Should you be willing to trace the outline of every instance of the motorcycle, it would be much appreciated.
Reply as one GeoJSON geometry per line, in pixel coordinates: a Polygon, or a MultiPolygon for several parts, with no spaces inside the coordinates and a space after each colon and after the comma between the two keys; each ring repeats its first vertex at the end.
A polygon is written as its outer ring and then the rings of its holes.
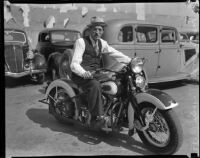
{"type": "MultiPolygon", "coordinates": [[[[104,68],[97,69],[94,75],[103,74],[108,76],[98,79],[102,87],[102,94],[104,115],[106,119],[106,128],[97,130],[109,132],[120,132],[124,128],[128,128],[129,124],[133,123],[140,138],[147,147],[149,149],[157,154],[173,154],[179,149],[182,143],[182,128],[179,120],[173,108],[179,104],[170,96],[168,94],[156,89],[148,89],[148,79],[144,68],[145,58],[134,57],[129,64],[124,65],[120,71],[116,71],[104,68]],[[129,110],[133,108],[135,112],[133,122],[129,122],[129,118],[134,114],[129,110]]],[[[77,123],[82,126],[88,127],[87,121],[89,116],[86,97],[87,92],[82,89],[71,80],[64,78],[55,80],[48,85],[45,96],[45,100],[49,105],[49,113],[53,115],[58,121],[65,123],[77,123]]],[[[90,125],[91,130],[95,128],[90,125]]]]}

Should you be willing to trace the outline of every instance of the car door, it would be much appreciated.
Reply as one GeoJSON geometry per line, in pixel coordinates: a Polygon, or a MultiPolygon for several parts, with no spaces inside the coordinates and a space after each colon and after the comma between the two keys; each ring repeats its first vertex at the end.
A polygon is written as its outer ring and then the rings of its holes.
{"type": "Polygon", "coordinates": [[[170,27],[166,27],[162,26],[160,32],[160,41],[159,62],[158,69],[156,75],[159,77],[170,77],[175,75],[180,71],[181,65],[181,54],[180,45],[178,41],[178,34],[175,28],[170,27]]]}
{"type": "Polygon", "coordinates": [[[159,48],[158,37],[158,26],[154,25],[137,24],[135,27],[135,48],[134,55],[136,56],[143,57],[148,60],[147,61],[145,64],[145,68],[149,79],[153,78],[156,74],[156,72],[158,64],[158,52],[159,48]]]}
{"type": "MultiPolygon", "coordinates": [[[[126,55],[130,57],[133,57],[134,55],[134,41],[133,36],[134,28],[132,23],[128,24],[119,25],[121,26],[116,28],[115,29],[114,34],[112,38],[112,39],[109,40],[110,43],[109,44],[117,50],[124,53],[126,55]]],[[[103,54],[103,63],[104,67],[111,68],[115,70],[122,66],[117,62],[118,61],[114,58],[107,55],[103,54]]],[[[106,38],[105,40],[107,40],[106,38]]]]}
{"type": "Polygon", "coordinates": [[[52,47],[50,41],[50,36],[49,32],[42,32],[41,34],[40,32],[38,39],[38,43],[36,47],[37,50],[43,55],[44,55],[45,59],[47,60],[49,55],[52,51],[52,47]]]}

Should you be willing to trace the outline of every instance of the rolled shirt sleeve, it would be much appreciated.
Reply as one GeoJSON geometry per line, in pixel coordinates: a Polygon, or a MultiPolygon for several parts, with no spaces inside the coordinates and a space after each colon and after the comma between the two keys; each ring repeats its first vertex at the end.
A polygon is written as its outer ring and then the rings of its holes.
{"type": "Polygon", "coordinates": [[[108,45],[108,43],[104,40],[101,39],[102,45],[102,53],[109,54],[109,56],[111,56],[115,58],[118,62],[123,62],[128,64],[131,60],[131,58],[125,55],[121,52],[108,45]]]}
{"type": "MultiPolygon", "coordinates": [[[[80,38],[76,40],[74,47],[74,55],[73,55],[70,67],[72,71],[73,72],[78,75],[82,77],[82,76],[86,71],[81,65],[82,61],[82,57],[85,50],[85,43],[83,39],[84,38],[80,38]]],[[[108,45],[108,44],[105,40],[101,39],[102,47],[102,53],[107,53],[111,56],[113,57],[119,62],[129,63],[131,60],[131,58],[125,55],[119,51],[118,51],[112,47],[108,45]]]]}
{"type": "Polygon", "coordinates": [[[82,57],[85,50],[85,44],[83,38],[80,38],[76,40],[74,48],[74,52],[71,63],[70,67],[72,71],[73,72],[78,75],[81,76],[86,72],[82,66],[80,65],[82,62],[82,57]]]}

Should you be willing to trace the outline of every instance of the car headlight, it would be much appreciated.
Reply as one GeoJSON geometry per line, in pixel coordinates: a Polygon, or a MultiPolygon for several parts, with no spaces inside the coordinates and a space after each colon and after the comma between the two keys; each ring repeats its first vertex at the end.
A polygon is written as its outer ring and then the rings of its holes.
{"type": "Polygon", "coordinates": [[[25,64],[24,66],[24,70],[31,70],[35,69],[35,65],[32,61],[30,62],[25,64]]]}
{"type": "Polygon", "coordinates": [[[34,53],[33,52],[29,50],[27,53],[27,59],[33,59],[34,57],[34,53]]]}
{"type": "Polygon", "coordinates": [[[132,58],[131,64],[131,68],[134,73],[140,73],[143,69],[144,62],[142,58],[137,57],[133,59],[132,58]]]}
{"type": "Polygon", "coordinates": [[[145,79],[143,76],[137,75],[135,80],[136,86],[142,89],[144,88],[146,84],[145,79]]]}

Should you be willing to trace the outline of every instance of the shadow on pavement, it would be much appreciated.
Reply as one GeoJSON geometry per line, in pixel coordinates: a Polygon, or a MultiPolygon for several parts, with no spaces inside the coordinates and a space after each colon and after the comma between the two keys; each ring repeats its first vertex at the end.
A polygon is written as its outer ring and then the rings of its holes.
{"type": "Polygon", "coordinates": [[[5,80],[5,88],[15,88],[23,86],[30,86],[37,85],[38,83],[31,80],[30,79],[29,77],[25,76],[26,77],[16,78],[6,77],[5,80]]]}
{"type": "Polygon", "coordinates": [[[32,108],[27,111],[26,114],[27,115],[29,119],[38,124],[40,124],[40,127],[44,128],[48,128],[52,130],[53,131],[65,133],[69,134],[76,137],[81,141],[88,144],[93,145],[99,144],[99,143],[103,142],[108,144],[112,146],[122,147],[127,149],[131,151],[139,153],[143,155],[147,155],[154,154],[146,149],[144,144],[134,139],[135,138],[130,139],[130,138],[127,134],[119,133],[109,133],[107,134],[103,132],[99,132],[87,129],[88,128],[78,126],[76,125],[62,124],[55,120],[53,116],[49,114],[47,109],[40,109],[32,108]]]}
{"type": "Polygon", "coordinates": [[[46,90],[46,86],[40,86],[42,87],[38,90],[41,94],[45,94],[46,90]]]}
{"type": "Polygon", "coordinates": [[[160,90],[171,89],[185,86],[189,84],[198,85],[199,85],[199,82],[194,80],[182,80],[180,81],[175,81],[167,82],[159,83],[149,84],[149,88],[159,89],[160,90]]]}

